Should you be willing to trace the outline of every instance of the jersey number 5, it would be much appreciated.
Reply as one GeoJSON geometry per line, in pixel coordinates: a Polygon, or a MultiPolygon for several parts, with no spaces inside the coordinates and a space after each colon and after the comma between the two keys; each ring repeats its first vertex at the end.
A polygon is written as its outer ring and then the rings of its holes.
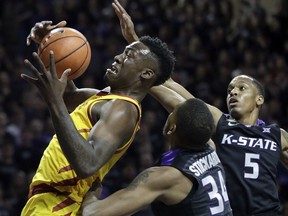
{"type": "Polygon", "coordinates": [[[247,153],[245,155],[245,165],[244,178],[255,179],[257,179],[259,175],[259,165],[256,161],[260,159],[260,155],[259,154],[247,153]],[[249,172],[246,172],[248,167],[249,169],[250,167],[249,172]]]}

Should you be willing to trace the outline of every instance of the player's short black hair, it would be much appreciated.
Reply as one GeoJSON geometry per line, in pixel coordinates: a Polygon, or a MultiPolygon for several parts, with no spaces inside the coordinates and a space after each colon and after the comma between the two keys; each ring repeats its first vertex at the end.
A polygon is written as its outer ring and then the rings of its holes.
{"type": "Polygon", "coordinates": [[[257,89],[259,94],[263,96],[265,99],[265,89],[263,85],[257,80],[255,78],[251,77],[252,78],[252,82],[253,84],[257,89]]]}
{"type": "Polygon", "coordinates": [[[157,60],[159,66],[159,70],[157,78],[154,84],[155,85],[159,85],[163,83],[168,79],[170,78],[174,70],[175,60],[175,58],[172,51],[170,51],[167,44],[159,39],[158,37],[153,38],[150,36],[143,36],[138,40],[141,42],[146,46],[148,47],[151,52],[153,57],[157,60]]]}
{"type": "Polygon", "coordinates": [[[265,99],[265,89],[264,87],[258,80],[251,76],[249,75],[243,74],[238,76],[245,76],[251,79],[252,81],[252,83],[256,88],[260,96],[261,94],[265,99]]]}
{"type": "Polygon", "coordinates": [[[185,147],[193,149],[194,148],[200,148],[204,146],[211,137],[214,130],[214,121],[212,115],[207,106],[201,99],[192,98],[182,103],[178,108],[176,112],[176,134],[181,142],[181,147],[185,147]]]}

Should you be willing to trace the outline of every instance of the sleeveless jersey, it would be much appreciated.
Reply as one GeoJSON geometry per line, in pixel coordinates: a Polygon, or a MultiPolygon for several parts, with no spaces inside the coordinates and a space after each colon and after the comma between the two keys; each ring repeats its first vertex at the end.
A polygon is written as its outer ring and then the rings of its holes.
{"type": "Polygon", "coordinates": [[[231,216],[232,212],[225,186],[225,173],[220,161],[215,151],[206,143],[205,150],[200,151],[179,149],[173,150],[163,154],[159,163],[160,166],[170,166],[179,170],[188,176],[193,177],[193,186],[186,198],[179,203],[174,205],[166,205],[162,202],[156,201],[151,204],[152,210],[155,216],[208,216],[215,215],[220,216],[227,215],[231,216]]]}
{"type": "Polygon", "coordinates": [[[215,136],[213,139],[215,143],[217,153],[225,169],[227,188],[233,213],[233,215],[239,216],[260,215],[276,215],[280,208],[277,190],[276,173],[277,175],[277,165],[280,159],[281,147],[281,135],[279,126],[274,124],[270,125],[266,125],[263,121],[259,120],[256,126],[246,126],[231,118],[229,115],[223,114],[218,123],[215,136]]]}
{"type": "Polygon", "coordinates": [[[93,122],[91,112],[92,108],[96,103],[116,99],[128,101],[137,107],[139,114],[138,120],[133,133],[129,141],[123,146],[117,149],[112,157],[99,171],[89,178],[83,179],[78,179],[76,174],[70,165],[62,151],[56,136],[55,134],[44,152],[38,168],[30,186],[30,198],[27,203],[22,212],[22,215],[70,215],[68,216],[76,215],[79,209],[84,196],[91,186],[93,182],[97,179],[101,181],[108,172],[126,151],[134,139],[136,133],[140,128],[141,108],[137,101],[128,97],[118,95],[108,94],[103,95],[98,94],[91,97],[77,107],[70,115],[79,133],[87,140],[90,131],[95,123],[93,122]]]}

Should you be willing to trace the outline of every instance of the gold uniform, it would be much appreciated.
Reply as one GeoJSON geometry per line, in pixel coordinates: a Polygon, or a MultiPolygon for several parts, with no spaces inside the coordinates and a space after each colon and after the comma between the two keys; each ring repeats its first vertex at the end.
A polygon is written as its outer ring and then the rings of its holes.
{"type": "Polygon", "coordinates": [[[109,94],[99,94],[91,97],[81,104],[70,114],[77,129],[86,140],[88,139],[88,135],[94,124],[91,115],[91,110],[94,104],[104,101],[115,99],[125,100],[134,104],[137,108],[139,113],[139,117],[133,133],[129,141],[125,145],[120,148],[118,148],[112,157],[99,171],[89,178],[83,179],[78,179],[76,174],[70,165],[62,151],[57,138],[55,134],[44,152],[37,170],[30,185],[29,198],[21,213],[22,216],[30,216],[35,215],[39,216],[50,215],[72,216],[77,215],[84,196],[96,179],[102,181],[104,177],[126,151],[134,139],[136,133],[140,128],[141,108],[138,102],[131,98],[124,96],[109,94]]]}

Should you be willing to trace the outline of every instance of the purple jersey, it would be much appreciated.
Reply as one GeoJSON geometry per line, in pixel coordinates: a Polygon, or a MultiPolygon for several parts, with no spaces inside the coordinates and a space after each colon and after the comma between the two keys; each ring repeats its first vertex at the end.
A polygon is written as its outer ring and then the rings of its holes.
{"type": "Polygon", "coordinates": [[[157,201],[152,203],[152,207],[153,213],[157,216],[176,216],[210,216],[214,215],[221,216],[227,215],[228,216],[232,215],[232,211],[230,205],[225,184],[225,176],[223,167],[215,151],[206,143],[205,149],[201,151],[178,149],[167,152],[163,154],[159,163],[160,166],[171,166],[181,171],[184,175],[189,176],[193,183],[192,189],[185,199],[175,205],[165,205],[164,203],[157,201]]]}

